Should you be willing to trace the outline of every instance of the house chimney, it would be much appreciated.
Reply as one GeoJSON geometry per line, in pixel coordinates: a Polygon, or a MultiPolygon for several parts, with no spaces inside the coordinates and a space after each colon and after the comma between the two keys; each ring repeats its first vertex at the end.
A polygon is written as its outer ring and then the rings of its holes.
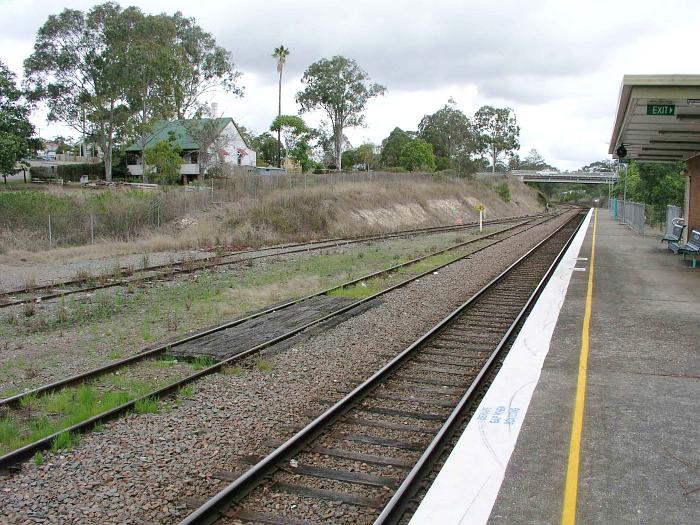
{"type": "Polygon", "coordinates": [[[212,117],[216,118],[217,116],[218,118],[218,103],[214,102],[212,102],[211,107],[212,117]]]}

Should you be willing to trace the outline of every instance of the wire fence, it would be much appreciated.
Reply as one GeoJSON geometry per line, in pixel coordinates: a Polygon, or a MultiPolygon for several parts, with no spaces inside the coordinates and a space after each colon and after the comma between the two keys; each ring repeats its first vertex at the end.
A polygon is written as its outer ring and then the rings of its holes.
{"type": "Polygon", "coordinates": [[[41,195],[31,192],[7,193],[0,205],[0,250],[10,248],[29,249],[33,251],[58,247],[94,244],[102,240],[133,241],[146,230],[156,231],[169,222],[168,227],[184,225],[190,215],[226,203],[231,203],[246,199],[259,199],[276,191],[302,189],[351,183],[388,183],[397,188],[406,187],[417,182],[448,181],[458,178],[450,172],[429,174],[412,173],[368,172],[326,173],[319,174],[269,173],[260,174],[239,169],[234,175],[197,182],[184,187],[172,187],[149,191],[141,189],[114,188],[79,191],[68,189],[57,189],[41,195]]]}
{"type": "Polygon", "coordinates": [[[625,224],[641,235],[645,234],[645,225],[666,232],[670,232],[673,226],[673,220],[682,217],[683,212],[680,207],[673,205],[652,205],[628,201],[623,201],[612,197],[609,201],[609,206],[612,212],[614,218],[619,220],[621,224],[625,224]]]}
{"type": "Polygon", "coordinates": [[[242,198],[257,198],[274,191],[288,189],[305,189],[323,186],[332,187],[339,184],[368,182],[366,183],[390,183],[394,186],[399,187],[403,184],[411,184],[421,180],[426,182],[453,180],[457,178],[455,174],[449,173],[399,173],[367,171],[363,172],[323,173],[319,174],[305,173],[267,173],[259,174],[242,171],[233,176],[212,179],[191,187],[208,188],[211,193],[213,202],[221,203],[232,202],[242,198]]]}

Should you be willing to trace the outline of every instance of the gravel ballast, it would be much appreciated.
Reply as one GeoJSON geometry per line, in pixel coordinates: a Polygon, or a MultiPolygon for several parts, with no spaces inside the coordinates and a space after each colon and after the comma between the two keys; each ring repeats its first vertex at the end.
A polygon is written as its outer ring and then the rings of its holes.
{"type": "Polygon", "coordinates": [[[42,466],[27,461],[21,472],[0,481],[0,507],[8,523],[175,523],[226,484],[211,477],[222,470],[241,474],[247,467],[239,459],[246,454],[264,454],[272,450],[269,441],[287,438],[326,407],[318,400],[335,400],[417,338],[564,221],[570,214],[532,229],[384,296],[381,304],[281,353],[272,349],[264,354],[265,368],[254,358],[242,373],[212,375],[196,383],[193,398],[164,403],[160,414],[133,415],[105,426],[101,432],[83,436],[79,447],[62,453],[45,453],[42,466]]]}

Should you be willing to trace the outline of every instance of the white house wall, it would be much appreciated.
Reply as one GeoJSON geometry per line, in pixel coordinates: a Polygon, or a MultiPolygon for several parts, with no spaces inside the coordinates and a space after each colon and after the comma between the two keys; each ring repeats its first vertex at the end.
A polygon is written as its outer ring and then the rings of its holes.
{"type": "Polygon", "coordinates": [[[223,149],[229,154],[226,157],[225,162],[229,164],[237,165],[238,153],[238,149],[244,150],[246,153],[241,160],[241,165],[256,166],[256,152],[253,150],[247,147],[245,143],[233,122],[229,122],[221,134],[224,135],[228,138],[223,149]]]}

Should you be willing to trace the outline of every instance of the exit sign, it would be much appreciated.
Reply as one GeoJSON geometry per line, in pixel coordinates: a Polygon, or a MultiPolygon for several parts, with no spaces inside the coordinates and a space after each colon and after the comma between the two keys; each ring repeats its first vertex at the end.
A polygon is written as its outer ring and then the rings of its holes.
{"type": "Polygon", "coordinates": [[[660,116],[671,116],[675,115],[675,104],[647,104],[647,115],[660,116]]]}

